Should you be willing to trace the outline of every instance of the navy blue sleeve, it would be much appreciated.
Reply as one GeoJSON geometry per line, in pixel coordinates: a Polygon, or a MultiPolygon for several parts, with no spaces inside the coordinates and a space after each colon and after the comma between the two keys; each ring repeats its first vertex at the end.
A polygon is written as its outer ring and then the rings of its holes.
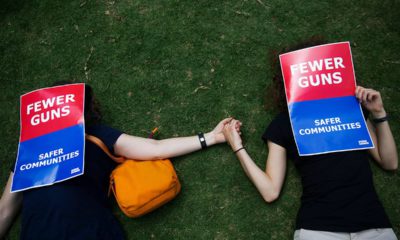
{"type": "Polygon", "coordinates": [[[116,129],[103,125],[96,125],[89,127],[86,129],[86,133],[97,137],[101,139],[111,152],[114,152],[113,146],[117,140],[123,132],[120,131],[116,129]]]}

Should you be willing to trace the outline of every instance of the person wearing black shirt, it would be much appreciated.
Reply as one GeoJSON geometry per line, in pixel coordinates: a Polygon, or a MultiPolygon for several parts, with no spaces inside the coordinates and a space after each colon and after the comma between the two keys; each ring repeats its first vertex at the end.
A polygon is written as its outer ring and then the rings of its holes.
{"type": "MultiPolygon", "coordinates": [[[[397,239],[387,216],[374,188],[372,174],[369,163],[370,158],[376,161],[381,168],[391,171],[398,169],[398,157],[397,150],[380,93],[375,90],[357,86],[354,93],[363,108],[364,116],[369,116],[366,122],[374,144],[375,148],[367,150],[348,151],[308,156],[299,156],[291,127],[282,74],[279,58],[279,54],[328,43],[320,36],[314,36],[308,40],[286,48],[279,52],[273,52],[272,65],[273,76],[272,83],[268,89],[266,105],[267,109],[274,109],[280,112],[268,126],[262,137],[268,148],[267,162],[265,171],[261,170],[253,161],[243,146],[240,135],[234,130],[240,128],[242,122],[234,120],[224,127],[224,135],[238,158],[246,174],[256,187],[266,202],[272,202],[278,198],[285,178],[287,159],[292,160],[300,176],[303,190],[300,208],[297,215],[294,240],[316,239],[320,240],[339,239],[373,239],[390,240],[397,239]]],[[[308,144],[318,144],[316,141],[308,144]]]]}
{"type": "Polygon", "coordinates": [[[294,239],[316,239],[320,240],[331,239],[377,239],[388,240],[397,239],[393,231],[392,227],[374,188],[371,169],[368,160],[370,155],[384,170],[395,170],[398,166],[398,159],[396,145],[390,129],[380,93],[372,89],[368,89],[358,86],[355,91],[355,95],[362,105],[370,114],[372,118],[367,120],[367,125],[376,148],[367,150],[349,151],[308,156],[299,156],[295,143],[288,112],[284,110],[270,123],[262,137],[269,149],[265,171],[261,170],[253,161],[243,146],[241,138],[236,130],[242,123],[237,120],[233,120],[224,127],[224,133],[227,140],[236,154],[245,172],[256,187],[266,202],[271,202],[277,199],[280,193],[285,177],[287,159],[292,159],[300,175],[303,191],[300,208],[297,215],[294,239]]]}

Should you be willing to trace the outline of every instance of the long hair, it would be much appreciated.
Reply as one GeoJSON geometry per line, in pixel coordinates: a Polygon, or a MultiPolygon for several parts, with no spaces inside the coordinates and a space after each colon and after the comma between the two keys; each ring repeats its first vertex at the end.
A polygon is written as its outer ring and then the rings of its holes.
{"type": "Polygon", "coordinates": [[[267,88],[265,99],[265,106],[266,110],[276,110],[280,112],[286,112],[288,111],[282,73],[279,59],[279,55],[285,53],[297,50],[327,43],[322,36],[314,36],[310,38],[310,39],[285,48],[280,51],[272,51],[270,55],[271,57],[271,67],[273,74],[272,82],[267,88]]]}
{"type": "Polygon", "coordinates": [[[102,118],[101,110],[100,108],[100,104],[95,96],[95,95],[91,86],[87,84],[85,84],[85,124],[87,125],[91,125],[98,124],[101,122],[102,118]]]}
{"type": "MultiPolygon", "coordinates": [[[[98,101],[95,96],[94,92],[91,86],[90,85],[85,83],[85,100],[84,109],[85,125],[88,126],[97,124],[101,123],[102,117],[100,105],[98,101]]],[[[71,81],[57,81],[52,84],[52,86],[59,86],[68,84],[72,84],[75,82],[71,81]]]]}

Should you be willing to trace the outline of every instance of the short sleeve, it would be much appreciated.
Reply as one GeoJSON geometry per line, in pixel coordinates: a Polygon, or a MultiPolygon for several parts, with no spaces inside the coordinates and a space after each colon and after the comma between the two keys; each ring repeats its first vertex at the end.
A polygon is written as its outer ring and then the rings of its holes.
{"type": "Polygon", "coordinates": [[[289,117],[286,113],[281,113],[276,116],[268,126],[262,136],[263,141],[266,143],[270,141],[283,147],[287,149],[288,149],[290,142],[290,138],[291,130],[289,117]]]}
{"type": "Polygon", "coordinates": [[[95,125],[86,129],[86,133],[92,135],[93,135],[101,139],[110,151],[113,152],[113,147],[115,143],[120,136],[123,132],[120,131],[116,129],[103,125],[95,125]]]}

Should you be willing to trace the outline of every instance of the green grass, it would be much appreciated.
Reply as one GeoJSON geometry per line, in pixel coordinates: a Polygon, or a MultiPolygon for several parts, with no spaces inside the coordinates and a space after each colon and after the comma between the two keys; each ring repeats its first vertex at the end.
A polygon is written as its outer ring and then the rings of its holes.
{"type": "MultiPolygon", "coordinates": [[[[0,0],[0,79],[1,83],[0,106],[0,118],[2,125],[0,160],[0,185],[4,186],[17,151],[19,131],[19,95],[35,89],[48,86],[54,81],[69,79],[90,83],[94,88],[102,104],[107,123],[133,135],[144,136],[155,126],[161,127],[161,137],[184,136],[211,130],[220,119],[230,116],[238,118],[244,123],[243,132],[247,148],[259,166],[264,167],[267,151],[260,137],[274,113],[263,110],[265,91],[272,77],[268,53],[316,35],[324,35],[328,41],[351,41],[357,80],[382,92],[386,108],[391,116],[391,124],[395,138],[399,142],[400,63],[399,0],[369,1],[278,1],[255,0],[231,1],[100,1],[86,0],[76,1],[0,0]]],[[[301,191],[299,177],[290,162],[284,189],[279,200],[272,204],[266,204],[244,174],[237,160],[227,145],[220,145],[205,151],[174,159],[175,165],[182,183],[182,193],[172,202],[153,213],[138,219],[127,219],[115,208],[116,214],[123,224],[129,239],[291,239],[301,191]]],[[[396,233],[400,236],[400,173],[386,173],[372,163],[376,188],[391,220],[396,233]]],[[[16,223],[8,238],[17,240],[19,227],[16,223]]]]}

